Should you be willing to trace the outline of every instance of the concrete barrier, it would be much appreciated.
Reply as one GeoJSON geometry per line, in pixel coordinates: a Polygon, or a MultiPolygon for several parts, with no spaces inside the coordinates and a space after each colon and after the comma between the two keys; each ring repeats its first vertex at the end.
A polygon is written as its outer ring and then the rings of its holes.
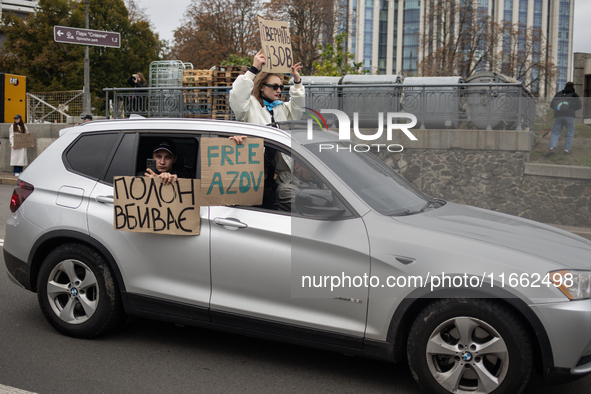
{"type": "MultiPolygon", "coordinates": [[[[52,143],[59,137],[59,131],[64,128],[72,126],[71,124],[56,123],[42,124],[33,124],[26,124],[28,131],[35,134],[35,148],[28,148],[28,161],[30,163],[52,143]]],[[[11,123],[0,124],[0,172],[12,172],[12,166],[10,166],[10,159],[11,151],[9,139],[9,130],[11,123]]]]}

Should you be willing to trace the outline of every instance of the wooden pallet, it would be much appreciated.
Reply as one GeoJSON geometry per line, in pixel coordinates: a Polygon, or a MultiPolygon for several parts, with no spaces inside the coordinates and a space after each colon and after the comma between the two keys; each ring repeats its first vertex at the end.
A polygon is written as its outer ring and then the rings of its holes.
{"type": "Polygon", "coordinates": [[[229,85],[230,85],[234,82],[235,78],[229,77],[213,77],[212,81],[215,83],[225,83],[229,85]]]}
{"type": "Polygon", "coordinates": [[[288,85],[290,81],[291,77],[292,76],[288,75],[283,74],[282,77],[282,81],[283,85],[288,85]]]}
{"type": "Polygon", "coordinates": [[[224,72],[245,72],[250,68],[247,66],[216,66],[217,71],[224,72]]]}
{"type": "Polygon", "coordinates": [[[206,82],[186,82],[188,83],[183,82],[183,87],[207,87],[216,86],[210,81],[206,82]]]}
{"type": "Polygon", "coordinates": [[[210,76],[183,76],[183,83],[202,83],[212,81],[212,77],[210,76]]]}
{"type": "Polygon", "coordinates": [[[211,104],[212,102],[212,98],[210,97],[204,96],[186,95],[184,101],[187,104],[194,104],[198,105],[211,104]]]}
{"type": "Polygon", "coordinates": [[[184,70],[184,76],[213,76],[213,72],[215,71],[211,70],[207,69],[208,70],[184,70]]]}

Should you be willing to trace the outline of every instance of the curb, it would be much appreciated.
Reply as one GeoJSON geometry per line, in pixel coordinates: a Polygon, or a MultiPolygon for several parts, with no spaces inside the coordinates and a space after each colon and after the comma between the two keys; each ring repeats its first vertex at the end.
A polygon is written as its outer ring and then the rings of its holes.
{"type": "Polygon", "coordinates": [[[15,185],[17,180],[17,177],[11,176],[3,176],[5,177],[0,177],[0,184],[9,185],[15,185]]]}

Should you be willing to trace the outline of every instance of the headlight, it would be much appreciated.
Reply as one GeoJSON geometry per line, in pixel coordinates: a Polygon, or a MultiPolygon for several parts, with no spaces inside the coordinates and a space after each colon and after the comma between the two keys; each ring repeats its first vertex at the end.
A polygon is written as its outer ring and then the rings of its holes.
{"type": "Polygon", "coordinates": [[[558,271],[549,272],[548,275],[550,281],[571,300],[591,299],[591,271],[560,270],[558,271]]]}

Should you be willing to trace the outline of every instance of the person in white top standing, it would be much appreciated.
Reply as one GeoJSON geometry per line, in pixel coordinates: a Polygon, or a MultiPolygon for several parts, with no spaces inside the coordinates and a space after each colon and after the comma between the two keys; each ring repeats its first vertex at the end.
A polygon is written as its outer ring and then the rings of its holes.
{"type": "Polygon", "coordinates": [[[239,76],[233,83],[229,98],[230,106],[238,121],[265,125],[287,120],[299,120],[304,112],[305,100],[305,90],[298,71],[303,67],[300,62],[291,66],[291,72],[295,82],[290,88],[290,101],[286,102],[279,100],[279,96],[283,88],[282,81],[279,74],[260,72],[261,66],[267,62],[265,57],[260,50],[253,58],[253,66],[244,74],[239,76]]]}
{"type": "Polygon", "coordinates": [[[13,166],[13,175],[18,177],[23,170],[23,167],[28,165],[27,148],[14,148],[14,133],[28,133],[28,130],[26,126],[23,121],[22,116],[17,114],[14,118],[14,123],[10,126],[9,131],[9,137],[11,148],[11,156],[10,165],[13,166]]]}

